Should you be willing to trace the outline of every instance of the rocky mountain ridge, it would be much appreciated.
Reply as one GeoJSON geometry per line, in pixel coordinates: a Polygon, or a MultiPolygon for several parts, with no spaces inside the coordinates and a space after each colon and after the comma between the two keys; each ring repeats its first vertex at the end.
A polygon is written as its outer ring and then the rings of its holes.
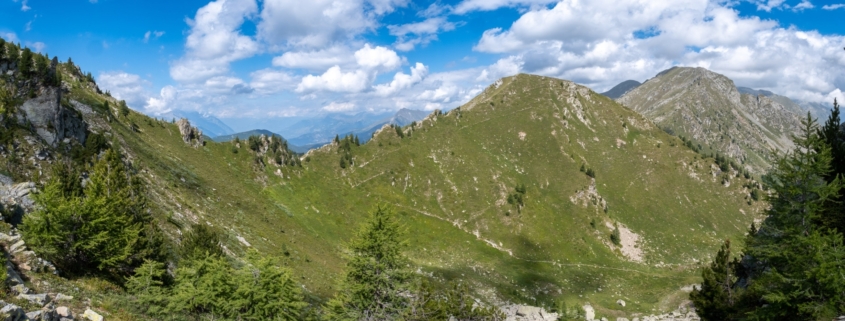
{"type": "Polygon", "coordinates": [[[771,161],[771,151],[784,152],[792,147],[790,136],[798,131],[801,116],[795,109],[786,107],[762,93],[757,95],[740,92],[729,78],[702,68],[675,67],[660,73],[618,99],[620,103],[646,116],[663,129],[691,140],[706,153],[719,153],[737,160],[742,163],[743,168],[753,173],[760,174],[767,169],[771,161]]]}

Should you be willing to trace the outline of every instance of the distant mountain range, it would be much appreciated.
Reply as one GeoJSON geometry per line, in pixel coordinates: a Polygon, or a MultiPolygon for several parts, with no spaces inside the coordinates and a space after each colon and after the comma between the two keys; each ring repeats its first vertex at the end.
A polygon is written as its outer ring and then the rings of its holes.
{"type": "MultiPolygon", "coordinates": [[[[241,139],[246,139],[250,136],[257,135],[274,135],[282,137],[288,141],[290,149],[298,153],[302,153],[330,142],[336,136],[357,135],[362,142],[366,142],[371,138],[373,133],[387,124],[405,126],[425,118],[428,112],[403,108],[394,114],[380,114],[360,113],[353,115],[333,114],[322,117],[302,120],[284,130],[285,132],[292,133],[304,132],[304,134],[289,139],[278,133],[269,130],[263,129],[213,136],[212,140],[219,142],[230,141],[237,137],[241,139]]],[[[197,124],[199,128],[206,132],[201,125],[197,124]]]]}
{"type": "Polygon", "coordinates": [[[746,87],[736,87],[742,93],[746,93],[754,95],[763,95],[798,113],[803,114],[809,111],[813,117],[821,119],[827,118],[832,107],[832,103],[825,103],[811,102],[794,99],[776,94],[770,91],[753,89],[746,87]]]}
{"type": "Polygon", "coordinates": [[[302,134],[292,137],[288,141],[296,145],[306,145],[326,143],[332,140],[336,135],[343,136],[351,134],[357,135],[362,142],[368,141],[374,132],[386,124],[405,126],[415,121],[421,120],[427,116],[429,112],[402,108],[394,114],[377,114],[361,113],[353,115],[334,114],[315,119],[305,119],[285,130],[288,132],[302,132],[302,134]]]}

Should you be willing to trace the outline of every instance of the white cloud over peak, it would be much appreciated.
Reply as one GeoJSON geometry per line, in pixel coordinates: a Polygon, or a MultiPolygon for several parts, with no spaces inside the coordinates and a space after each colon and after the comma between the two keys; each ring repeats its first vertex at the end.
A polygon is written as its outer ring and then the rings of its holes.
{"type": "Polygon", "coordinates": [[[333,44],[352,39],[366,31],[372,30],[378,26],[377,18],[407,4],[406,0],[317,0],[302,1],[294,0],[266,0],[263,4],[263,9],[260,15],[262,20],[257,24],[259,37],[277,48],[286,48],[295,47],[317,49],[333,44]]]}
{"type": "Polygon", "coordinates": [[[349,64],[355,63],[354,55],[351,49],[345,46],[338,45],[318,50],[302,51],[292,51],[286,52],[280,56],[273,58],[272,63],[274,66],[294,69],[323,70],[335,65],[344,66],[349,66],[349,64]]]}
{"type": "Polygon", "coordinates": [[[129,106],[137,109],[144,105],[149,96],[146,88],[152,84],[149,81],[145,80],[138,75],[128,73],[121,71],[101,72],[97,78],[97,83],[101,88],[110,92],[112,96],[120,100],[125,100],[129,106]]]}
{"type": "Polygon", "coordinates": [[[303,77],[300,83],[296,88],[296,92],[301,93],[308,93],[316,91],[350,92],[360,92],[367,89],[371,80],[371,75],[363,70],[356,70],[348,72],[343,72],[339,66],[333,66],[320,76],[308,75],[303,77]]]}
{"type": "Polygon", "coordinates": [[[355,64],[345,67],[334,65],[320,75],[305,75],[297,87],[295,91],[299,93],[311,93],[317,91],[328,91],[333,92],[356,93],[368,90],[379,73],[394,70],[403,64],[404,59],[399,57],[394,50],[379,46],[374,47],[366,43],[361,49],[357,50],[354,54],[355,64]]]}
{"type": "MultiPolygon", "coordinates": [[[[474,49],[478,51],[505,54],[497,63],[483,70],[477,79],[490,81],[519,72],[534,73],[569,79],[603,91],[626,79],[644,80],[671,66],[702,66],[730,77],[739,85],[772,90],[782,95],[821,102],[827,94],[845,86],[841,71],[845,64],[841,49],[845,37],[781,27],[777,22],[756,17],[741,16],[733,8],[706,0],[684,0],[670,4],[653,1],[625,0],[564,0],[549,8],[539,8],[526,12],[507,29],[491,29],[484,32],[474,49]]],[[[785,5],[781,0],[756,3],[764,8],[776,8],[785,5]]]]}
{"type": "Polygon", "coordinates": [[[157,115],[171,111],[173,109],[171,105],[177,98],[178,93],[175,87],[167,85],[161,89],[159,97],[149,97],[145,106],[146,111],[157,115]]]}
{"type": "Polygon", "coordinates": [[[389,96],[401,90],[406,89],[422,81],[428,74],[428,67],[419,62],[411,68],[411,74],[409,75],[402,72],[397,72],[394,76],[393,80],[390,83],[373,86],[377,95],[384,96],[389,96]]]}
{"type": "Polygon", "coordinates": [[[425,46],[432,41],[438,39],[436,35],[440,32],[454,30],[456,26],[455,23],[450,22],[444,17],[432,17],[420,22],[398,25],[389,25],[388,28],[390,34],[397,37],[397,41],[394,45],[397,50],[404,51],[408,51],[412,50],[419,45],[425,46]]]}
{"type": "Polygon", "coordinates": [[[268,68],[252,72],[250,75],[252,79],[249,86],[255,90],[258,94],[270,94],[294,89],[297,79],[289,73],[282,71],[268,68]]]}
{"type": "Polygon", "coordinates": [[[845,3],[840,3],[838,4],[825,5],[821,8],[823,9],[826,10],[836,10],[841,8],[845,8],[845,3]]]}
{"type": "Polygon", "coordinates": [[[178,81],[187,82],[202,81],[211,77],[225,74],[229,69],[229,64],[234,61],[252,56],[258,52],[260,48],[259,43],[250,37],[240,33],[240,29],[245,19],[258,13],[258,7],[255,0],[217,0],[210,3],[198,10],[194,20],[186,20],[191,28],[185,43],[186,55],[180,59],[172,63],[170,73],[172,78],[178,81]]]}
{"type": "Polygon", "coordinates": [[[393,70],[401,66],[403,60],[397,55],[395,51],[389,49],[381,46],[372,47],[370,44],[366,44],[363,48],[355,52],[354,56],[358,65],[364,68],[375,70],[386,71],[393,70]]]}

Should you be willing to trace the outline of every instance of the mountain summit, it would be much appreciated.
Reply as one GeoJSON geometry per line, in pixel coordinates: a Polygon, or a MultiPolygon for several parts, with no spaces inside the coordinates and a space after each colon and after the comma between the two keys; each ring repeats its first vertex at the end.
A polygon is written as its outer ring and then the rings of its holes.
{"type": "Polygon", "coordinates": [[[615,86],[607,92],[601,94],[613,99],[617,99],[634,89],[640,86],[642,84],[635,80],[627,80],[615,86]]]}
{"type": "Polygon", "coordinates": [[[723,75],[701,68],[674,67],[666,70],[619,98],[618,101],[649,118],[666,131],[686,138],[692,141],[693,145],[705,152],[720,153],[740,161],[745,169],[755,173],[761,173],[769,167],[771,150],[784,151],[793,147],[789,136],[797,131],[800,125],[800,115],[795,112],[794,108],[787,108],[762,92],[755,94],[740,92],[732,80],[723,75]]]}

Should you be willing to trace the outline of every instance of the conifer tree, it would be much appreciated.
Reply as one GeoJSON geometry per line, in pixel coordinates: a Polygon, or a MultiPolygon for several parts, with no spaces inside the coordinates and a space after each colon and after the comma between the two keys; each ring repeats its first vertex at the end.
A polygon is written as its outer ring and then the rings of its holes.
{"type": "Polygon", "coordinates": [[[146,260],[139,268],[135,269],[135,274],[127,280],[126,285],[127,290],[135,296],[139,304],[141,312],[151,316],[160,316],[166,312],[166,307],[168,303],[169,293],[169,289],[164,286],[168,275],[164,264],[159,262],[146,260]]]}
{"type": "Polygon", "coordinates": [[[18,64],[19,77],[23,79],[27,78],[31,75],[33,66],[33,58],[32,51],[28,48],[24,48],[20,56],[18,64]]]}
{"type": "Polygon", "coordinates": [[[408,261],[401,252],[405,247],[400,226],[389,209],[379,205],[373,212],[371,217],[349,245],[352,255],[347,264],[347,270],[342,282],[340,291],[336,295],[326,306],[327,320],[382,320],[397,319],[402,312],[408,300],[401,292],[408,290],[410,274],[406,266],[408,261]]]}
{"type": "Polygon", "coordinates": [[[130,274],[134,268],[141,265],[145,259],[162,259],[164,255],[163,246],[163,236],[151,222],[142,185],[138,179],[130,177],[119,153],[110,149],[95,165],[81,196],[71,191],[77,190],[76,183],[66,181],[68,177],[76,179],[75,175],[55,175],[40,193],[34,196],[40,209],[24,217],[21,232],[28,245],[37,253],[57,266],[60,270],[74,274],[96,272],[120,279],[130,274]]]}
{"type": "Polygon", "coordinates": [[[694,289],[690,296],[691,300],[695,305],[699,312],[699,316],[706,320],[729,320],[729,316],[737,299],[733,287],[737,279],[735,272],[735,268],[736,262],[731,263],[731,244],[730,240],[726,240],[717,254],[710,266],[703,269],[702,274],[703,281],[698,289],[694,289]]]}
{"type": "MultiPolygon", "coordinates": [[[[735,264],[736,281],[723,291],[733,291],[732,295],[720,298],[733,298],[733,306],[723,305],[711,286],[710,295],[704,295],[706,283],[702,287],[701,293],[691,296],[692,300],[712,299],[707,302],[695,303],[701,315],[714,315],[723,320],[818,320],[835,318],[845,307],[845,248],[842,234],[819,223],[821,219],[829,214],[827,204],[832,197],[837,196],[842,186],[838,177],[829,183],[825,178],[830,173],[831,159],[830,148],[819,138],[817,125],[809,114],[803,122],[801,134],[792,138],[796,148],[785,155],[776,157],[775,165],[763,179],[770,191],[768,215],[756,232],[752,230],[747,238],[741,261],[735,264]]],[[[724,254],[720,253],[711,268],[713,275],[721,277],[731,274],[724,269],[724,254]]],[[[732,282],[726,281],[718,285],[726,288],[732,282]]],[[[705,283],[709,276],[705,273],[705,283]]]]}
{"type": "MultiPolygon", "coordinates": [[[[826,182],[831,182],[838,177],[842,180],[845,180],[845,127],[842,123],[840,117],[840,108],[837,100],[835,99],[830,116],[818,132],[819,137],[830,147],[832,170],[825,176],[826,182]]],[[[845,189],[841,189],[839,194],[835,196],[826,204],[827,212],[825,216],[821,217],[822,224],[831,228],[835,228],[845,234],[845,202],[845,189]]]]}
{"type": "Polygon", "coordinates": [[[202,258],[208,256],[225,256],[220,245],[220,241],[219,234],[209,226],[201,224],[192,224],[190,231],[183,234],[180,250],[180,255],[183,260],[192,260],[202,258]]]}
{"type": "Polygon", "coordinates": [[[218,318],[232,315],[234,310],[231,304],[233,294],[236,289],[235,281],[232,277],[234,272],[230,264],[224,257],[214,256],[208,256],[204,258],[185,262],[175,271],[175,283],[168,307],[169,311],[180,312],[185,312],[196,315],[207,314],[218,318]]]}
{"type": "Polygon", "coordinates": [[[233,294],[232,306],[238,319],[249,320],[302,320],[303,309],[308,305],[303,301],[302,294],[289,269],[281,267],[279,260],[271,257],[262,257],[256,250],[250,250],[247,255],[246,260],[247,265],[235,272],[235,279],[236,289],[233,294]]]}

